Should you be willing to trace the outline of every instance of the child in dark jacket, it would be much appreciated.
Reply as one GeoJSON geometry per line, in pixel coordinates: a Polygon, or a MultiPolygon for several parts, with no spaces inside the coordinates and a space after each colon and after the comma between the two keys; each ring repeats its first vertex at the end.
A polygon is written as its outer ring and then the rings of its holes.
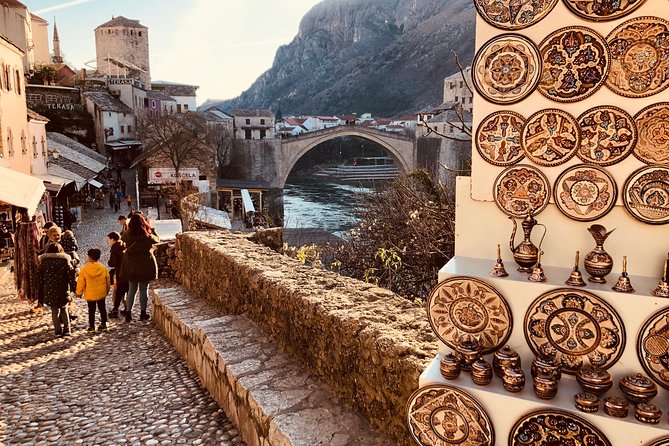
{"type": "Polygon", "coordinates": [[[64,252],[69,255],[73,259],[73,264],[77,269],[80,263],[80,259],[77,253],[79,247],[76,238],[71,230],[67,230],[63,232],[60,241],[60,243],[63,248],[64,252]]]}
{"type": "Polygon", "coordinates": [[[75,272],[68,255],[64,253],[61,245],[57,243],[52,243],[47,247],[47,252],[39,257],[40,263],[37,277],[40,290],[43,295],[44,303],[51,308],[53,322],[56,336],[70,336],[70,320],[67,306],[71,299],[69,293],[71,291],[75,291],[76,287],[75,280],[75,272]]]}
{"type": "Polygon", "coordinates": [[[125,315],[126,302],[125,297],[129,287],[129,283],[120,277],[120,270],[126,245],[121,239],[121,235],[117,232],[112,232],[108,234],[108,243],[110,247],[110,256],[107,264],[111,267],[110,274],[113,287],[113,307],[109,315],[110,318],[118,318],[120,303],[124,302],[124,309],[120,314],[125,315]]]}

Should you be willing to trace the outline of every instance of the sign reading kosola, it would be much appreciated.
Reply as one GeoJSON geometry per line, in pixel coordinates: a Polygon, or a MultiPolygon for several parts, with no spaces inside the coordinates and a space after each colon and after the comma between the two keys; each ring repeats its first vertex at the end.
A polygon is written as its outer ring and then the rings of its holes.
{"type": "MultiPolygon", "coordinates": [[[[156,184],[175,183],[177,178],[177,173],[175,168],[149,168],[148,177],[148,184],[156,184]]],[[[199,170],[196,168],[183,168],[179,170],[178,177],[181,181],[197,181],[199,178],[199,170]]]]}

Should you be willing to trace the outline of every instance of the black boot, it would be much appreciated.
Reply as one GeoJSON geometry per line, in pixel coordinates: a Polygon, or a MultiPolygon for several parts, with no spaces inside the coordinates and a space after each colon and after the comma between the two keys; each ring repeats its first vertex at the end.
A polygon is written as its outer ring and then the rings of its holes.
{"type": "Polygon", "coordinates": [[[140,317],[140,321],[146,321],[150,320],[150,316],[145,312],[141,312],[140,317]]]}

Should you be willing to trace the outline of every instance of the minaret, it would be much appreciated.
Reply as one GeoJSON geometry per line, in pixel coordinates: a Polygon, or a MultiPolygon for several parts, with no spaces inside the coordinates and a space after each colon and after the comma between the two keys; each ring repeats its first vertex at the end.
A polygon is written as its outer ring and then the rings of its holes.
{"type": "Polygon", "coordinates": [[[56,21],[54,16],[54,23],[53,46],[54,51],[52,59],[52,63],[59,64],[63,63],[63,60],[61,52],[59,38],[56,21]]]}

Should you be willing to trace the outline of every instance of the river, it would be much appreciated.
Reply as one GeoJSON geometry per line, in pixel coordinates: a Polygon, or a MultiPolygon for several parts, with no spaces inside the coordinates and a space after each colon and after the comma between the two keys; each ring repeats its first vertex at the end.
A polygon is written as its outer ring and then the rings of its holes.
{"type": "Polygon", "coordinates": [[[284,226],[288,228],[321,228],[339,236],[343,236],[347,230],[351,229],[355,223],[354,211],[360,204],[357,194],[368,194],[373,192],[372,188],[367,185],[358,185],[351,183],[339,183],[312,177],[290,177],[286,183],[284,189],[284,226]]]}

